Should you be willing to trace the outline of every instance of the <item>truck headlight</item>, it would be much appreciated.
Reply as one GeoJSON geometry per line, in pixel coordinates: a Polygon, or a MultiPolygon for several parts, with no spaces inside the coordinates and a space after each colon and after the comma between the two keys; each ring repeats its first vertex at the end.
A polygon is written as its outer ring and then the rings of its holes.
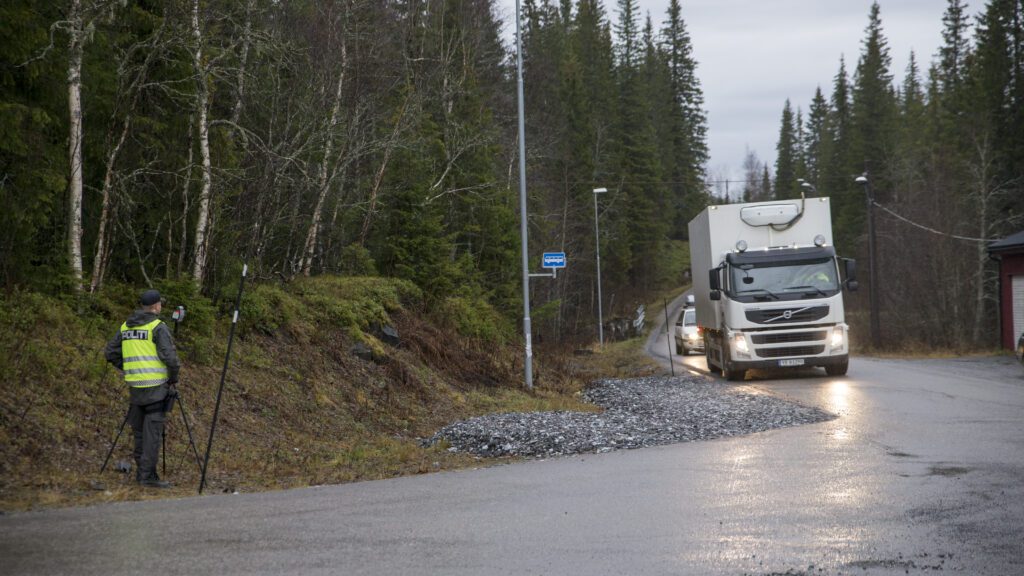
{"type": "Polygon", "coordinates": [[[843,331],[841,327],[836,326],[833,331],[831,339],[831,348],[839,348],[843,346],[844,340],[844,336],[843,331]]]}
{"type": "Polygon", "coordinates": [[[735,347],[738,352],[745,354],[749,354],[749,348],[744,334],[740,333],[735,335],[734,342],[735,340],[735,347]]]}
{"type": "Polygon", "coordinates": [[[690,340],[697,340],[699,336],[696,332],[688,334],[688,339],[690,340]]]}

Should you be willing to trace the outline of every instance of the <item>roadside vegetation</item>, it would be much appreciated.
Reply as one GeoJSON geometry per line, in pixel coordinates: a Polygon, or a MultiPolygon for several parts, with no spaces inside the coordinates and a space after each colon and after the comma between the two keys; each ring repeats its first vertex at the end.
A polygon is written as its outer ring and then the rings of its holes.
{"type": "MultiPolygon", "coordinates": [[[[548,410],[595,410],[579,400],[578,392],[591,380],[604,376],[648,374],[657,369],[642,356],[639,338],[576,352],[542,347],[537,350],[535,390],[522,389],[522,366],[514,326],[479,299],[451,298],[427,310],[421,291],[408,281],[381,278],[321,276],[282,284],[259,284],[246,291],[208,473],[208,491],[252,491],[375,479],[487,464],[474,457],[448,452],[444,446],[423,448],[417,440],[456,420],[493,412],[548,410]],[[395,328],[399,341],[387,343],[384,327],[395,328]]],[[[110,467],[102,476],[97,473],[126,409],[127,393],[118,373],[103,362],[102,347],[133,307],[137,289],[114,284],[97,296],[59,298],[24,292],[0,295],[0,371],[6,378],[0,389],[0,511],[195,494],[199,478],[178,407],[167,419],[167,477],[177,485],[167,493],[136,488],[132,477],[112,471],[114,461],[131,459],[131,429],[122,435],[110,467]]],[[[184,365],[179,386],[200,453],[204,452],[226,345],[232,297],[216,303],[194,293],[190,283],[160,285],[171,306],[186,302],[189,312],[176,337],[184,365]]]]}

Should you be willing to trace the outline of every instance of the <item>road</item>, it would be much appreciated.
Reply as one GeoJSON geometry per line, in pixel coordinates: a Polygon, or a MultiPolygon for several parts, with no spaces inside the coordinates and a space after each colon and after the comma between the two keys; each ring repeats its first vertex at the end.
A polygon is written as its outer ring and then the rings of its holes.
{"type": "MultiPolygon", "coordinates": [[[[696,575],[845,574],[919,574],[945,571],[976,575],[1022,575],[1024,565],[1024,371],[1006,357],[947,360],[889,360],[853,358],[847,378],[827,378],[821,370],[779,375],[755,374],[741,389],[817,405],[838,415],[833,421],[740,437],[353,484],[264,493],[139,502],[0,516],[0,574],[437,574],[692,574],[696,575]]],[[[700,371],[703,357],[681,359],[678,367],[700,371]]]]}

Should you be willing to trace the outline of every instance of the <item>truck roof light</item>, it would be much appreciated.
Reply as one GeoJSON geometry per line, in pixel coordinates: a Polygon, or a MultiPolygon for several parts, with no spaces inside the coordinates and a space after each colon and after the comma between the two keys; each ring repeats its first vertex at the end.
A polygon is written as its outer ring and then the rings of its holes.
{"type": "Polygon", "coordinates": [[[826,239],[823,235],[819,234],[814,237],[814,245],[818,247],[820,247],[824,246],[826,242],[826,239]]]}
{"type": "Polygon", "coordinates": [[[748,247],[747,243],[743,240],[739,240],[736,244],[735,246],[737,250],[737,251],[741,253],[746,251],[748,247]]]}

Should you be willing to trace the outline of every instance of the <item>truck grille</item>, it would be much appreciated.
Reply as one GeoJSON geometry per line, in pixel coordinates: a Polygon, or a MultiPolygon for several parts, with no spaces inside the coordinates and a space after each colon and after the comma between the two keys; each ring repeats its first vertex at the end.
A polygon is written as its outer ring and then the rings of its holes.
{"type": "Polygon", "coordinates": [[[776,358],[792,356],[813,356],[818,355],[824,352],[825,345],[818,345],[816,346],[803,346],[791,347],[769,348],[759,348],[755,350],[759,357],[766,358],[776,358]]]}
{"type": "Polygon", "coordinates": [[[776,344],[798,342],[805,342],[822,341],[826,339],[827,335],[827,331],[814,331],[812,332],[793,332],[777,334],[773,333],[759,334],[752,334],[751,339],[754,344],[776,344]]]}
{"type": "Polygon", "coordinates": [[[749,310],[745,313],[747,320],[761,324],[778,324],[804,322],[816,321],[828,315],[829,311],[829,305],[823,305],[819,306],[786,308],[763,310],[749,310]]]}

